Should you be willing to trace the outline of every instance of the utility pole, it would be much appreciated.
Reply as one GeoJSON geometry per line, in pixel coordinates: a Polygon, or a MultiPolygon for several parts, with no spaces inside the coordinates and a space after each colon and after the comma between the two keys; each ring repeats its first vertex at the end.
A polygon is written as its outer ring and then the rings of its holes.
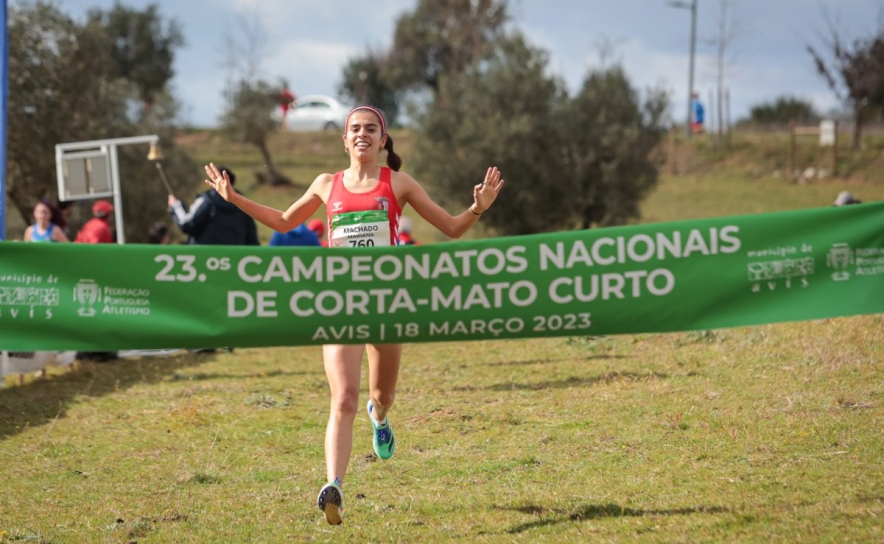
{"type": "Polygon", "coordinates": [[[689,74],[686,125],[686,137],[690,139],[692,135],[691,126],[694,79],[694,72],[696,40],[697,0],[691,0],[690,2],[682,1],[670,1],[669,6],[691,10],[690,54],[689,67],[689,74]]]}

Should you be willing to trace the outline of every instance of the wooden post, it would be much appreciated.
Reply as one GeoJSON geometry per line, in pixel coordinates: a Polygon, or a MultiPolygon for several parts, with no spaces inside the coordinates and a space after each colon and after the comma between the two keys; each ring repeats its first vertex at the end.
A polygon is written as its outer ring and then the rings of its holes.
{"type": "Polygon", "coordinates": [[[790,120],[789,129],[790,136],[789,153],[789,166],[788,179],[794,180],[794,176],[796,160],[796,141],[795,122],[790,120]]]}
{"type": "Polygon", "coordinates": [[[726,133],[727,137],[726,142],[726,147],[730,148],[732,144],[732,136],[731,105],[729,88],[725,88],[726,110],[726,133]]]}
{"type": "Polygon", "coordinates": [[[709,144],[713,145],[717,143],[715,136],[715,128],[720,120],[715,118],[715,104],[713,90],[709,88],[708,95],[709,99],[705,126],[709,128],[705,132],[709,135],[708,140],[709,144]]]}
{"type": "Polygon", "coordinates": [[[678,173],[677,162],[677,155],[676,134],[675,130],[670,129],[669,134],[669,155],[670,171],[672,175],[676,175],[678,173]]]}
{"type": "Polygon", "coordinates": [[[838,122],[836,119],[834,122],[834,140],[832,146],[832,176],[837,178],[838,174],[838,122]]]}

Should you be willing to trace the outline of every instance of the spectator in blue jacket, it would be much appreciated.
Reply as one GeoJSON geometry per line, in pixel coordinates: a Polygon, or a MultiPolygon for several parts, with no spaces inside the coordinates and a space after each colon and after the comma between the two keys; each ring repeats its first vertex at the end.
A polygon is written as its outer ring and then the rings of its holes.
{"type": "Polygon", "coordinates": [[[702,102],[701,102],[697,93],[693,93],[691,105],[692,107],[692,111],[691,132],[695,134],[704,134],[704,108],[702,102]]]}
{"type": "Polygon", "coordinates": [[[316,234],[305,225],[307,224],[303,223],[286,233],[274,232],[268,245],[273,246],[320,246],[320,242],[316,234]]]}
{"type": "MultiPolygon", "coordinates": [[[[219,196],[215,190],[210,190],[200,193],[189,209],[173,195],[168,196],[168,205],[173,221],[187,237],[187,244],[212,245],[259,245],[256,222],[251,217],[219,196]]],[[[227,172],[231,185],[235,183],[235,176],[232,171],[225,167],[218,167],[227,172]]]]}

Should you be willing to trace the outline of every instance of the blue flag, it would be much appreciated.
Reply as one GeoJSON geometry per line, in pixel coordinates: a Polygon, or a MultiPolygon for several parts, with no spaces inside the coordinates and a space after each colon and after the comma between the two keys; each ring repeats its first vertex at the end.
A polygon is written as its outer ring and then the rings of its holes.
{"type": "Polygon", "coordinates": [[[2,42],[2,51],[0,51],[0,240],[4,240],[6,235],[6,157],[7,129],[8,59],[7,2],[4,0],[0,9],[0,42],[2,42]]]}

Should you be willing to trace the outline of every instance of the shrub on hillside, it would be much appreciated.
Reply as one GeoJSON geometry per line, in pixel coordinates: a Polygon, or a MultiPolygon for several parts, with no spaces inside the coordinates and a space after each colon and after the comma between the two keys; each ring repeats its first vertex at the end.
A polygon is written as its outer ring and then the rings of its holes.
{"type": "Polygon", "coordinates": [[[792,122],[803,124],[810,124],[819,120],[819,116],[814,109],[813,105],[808,101],[793,97],[783,96],[772,102],[766,102],[753,106],[750,110],[749,118],[743,121],[760,125],[786,125],[792,122]]]}

